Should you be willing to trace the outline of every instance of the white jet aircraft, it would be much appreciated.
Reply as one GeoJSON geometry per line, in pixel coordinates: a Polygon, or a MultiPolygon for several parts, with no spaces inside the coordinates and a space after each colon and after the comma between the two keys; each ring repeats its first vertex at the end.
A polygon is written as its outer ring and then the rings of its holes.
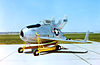
{"type": "MultiPolygon", "coordinates": [[[[66,24],[68,20],[67,21],[67,17],[66,17],[63,19],[58,21],[58,24],[57,22],[56,24],[54,19],[52,20],[46,20],[42,21],[39,23],[34,25],[30,25],[23,28],[20,33],[20,38],[24,41],[28,43],[38,43],[37,38],[37,33],[39,36],[39,40],[40,38],[42,43],[54,41],[59,41],[74,42],[89,42],[87,41],[88,39],[88,32],[87,32],[84,40],[75,40],[67,39],[64,35],[64,34],[61,30],[65,25],[66,24]]],[[[24,48],[20,48],[19,47],[18,52],[21,53],[21,49],[22,49],[24,48]]],[[[55,46],[60,48],[62,47],[59,46],[55,46]]],[[[36,53],[35,54],[36,56],[36,53]]]]}
{"type": "Polygon", "coordinates": [[[59,20],[59,21],[56,25],[55,20],[46,20],[41,22],[43,23],[39,23],[34,25],[30,25],[23,28],[20,33],[20,37],[23,41],[31,43],[29,42],[33,43],[32,42],[34,43],[37,42],[36,39],[36,33],[40,34],[39,35],[39,38],[43,41],[41,42],[50,41],[58,40],[62,41],[75,42],[89,42],[87,41],[88,39],[88,31],[87,33],[84,40],[83,41],[71,40],[67,39],[64,35],[64,34],[61,30],[65,25],[67,22],[68,21],[67,18],[63,18],[65,19],[59,20]]]}

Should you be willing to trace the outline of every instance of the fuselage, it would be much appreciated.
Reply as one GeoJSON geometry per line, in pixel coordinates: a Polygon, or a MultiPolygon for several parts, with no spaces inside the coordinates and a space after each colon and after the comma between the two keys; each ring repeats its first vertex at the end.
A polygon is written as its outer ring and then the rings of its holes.
{"type": "MultiPolygon", "coordinates": [[[[33,43],[37,42],[36,38],[37,40],[36,33],[40,34],[39,35],[39,37],[43,37],[54,38],[62,39],[63,37],[65,39],[64,35],[61,31],[61,30],[57,28],[57,24],[56,24],[52,21],[46,20],[45,22],[47,23],[42,24],[30,25],[23,28],[20,33],[20,37],[23,41],[28,42],[33,42],[33,43]]],[[[43,42],[52,41],[50,40],[42,40],[41,38],[42,42],[43,42]]]]}

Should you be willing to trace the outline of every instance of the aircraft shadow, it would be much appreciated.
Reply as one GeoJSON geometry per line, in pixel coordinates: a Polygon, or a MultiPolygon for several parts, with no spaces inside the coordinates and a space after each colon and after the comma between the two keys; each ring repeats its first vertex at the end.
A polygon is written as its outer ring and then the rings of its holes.
{"type": "Polygon", "coordinates": [[[87,51],[83,52],[75,51],[49,51],[49,52],[41,54],[42,55],[44,55],[52,53],[80,53],[81,54],[89,52],[87,51]]]}
{"type": "MultiPolygon", "coordinates": [[[[44,55],[54,53],[76,53],[81,54],[89,52],[87,51],[82,51],[84,52],[80,51],[66,51],[57,50],[53,51],[48,51],[40,53],[40,55],[44,55]]],[[[28,52],[23,52],[26,54],[32,54],[32,51],[26,51],[28,52]]]]}

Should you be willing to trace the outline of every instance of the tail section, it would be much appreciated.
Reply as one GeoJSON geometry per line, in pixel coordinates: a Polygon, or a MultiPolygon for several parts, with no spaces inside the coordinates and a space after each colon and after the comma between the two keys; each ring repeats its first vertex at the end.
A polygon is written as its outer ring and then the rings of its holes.
{"type": "Polygon", "coordinates": [[[58,24],[57,22],[57,27],[58,29],[62,29],[65,25],[67,22],[67,18],[66,16],[63,20],[59,20],[58,24]]]}
{"type": "Polygon", "coordinates": [[[89,34],[89,30],[86,34],[84,41],[88,41],[89,34]]]}

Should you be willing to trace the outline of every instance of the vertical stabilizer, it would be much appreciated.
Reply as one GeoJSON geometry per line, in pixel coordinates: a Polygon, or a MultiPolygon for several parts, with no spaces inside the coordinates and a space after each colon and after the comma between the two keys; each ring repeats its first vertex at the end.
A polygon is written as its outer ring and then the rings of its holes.
{"type": "Polygon", "coordinates": [[[89,31],[87,31],[86,34],[84,41],[87,41],[89,36],[89,31]]]}
{"type": "Polygon", "coordinates": [[[57,27],[58,29],[62,29],[65,25],[67,22],[67,18],[66,16],[63,20],[59,20],[58,24],[57,22],[57,27]]]}

